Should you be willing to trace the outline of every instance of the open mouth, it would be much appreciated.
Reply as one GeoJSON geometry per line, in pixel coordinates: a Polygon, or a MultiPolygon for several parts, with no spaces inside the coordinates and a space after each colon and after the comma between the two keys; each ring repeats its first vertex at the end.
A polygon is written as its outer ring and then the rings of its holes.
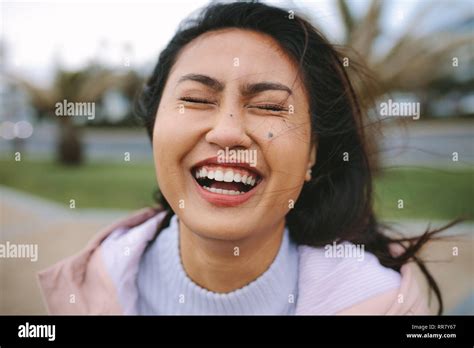
{"type": "Polygon", "coordinates": [[[244,195],[257,187],[263,178],[257,173],[246,168],[233,165],[232,167],[226,166],[209,164],[207,165],[199,166],[192,169],[193,176],[199,185],[206,190],[217,194],[235,196],[244,195]]]}

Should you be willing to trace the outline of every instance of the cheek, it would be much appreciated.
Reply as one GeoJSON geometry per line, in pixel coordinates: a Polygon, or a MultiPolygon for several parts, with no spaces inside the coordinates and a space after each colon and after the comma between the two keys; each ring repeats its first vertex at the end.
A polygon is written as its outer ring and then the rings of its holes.
{"type": "Polygon", "coordinates": [[[173,110],[167,110],[163,108],[159,110],[155,122],[153,136],[153,153],[158,184],[164,188],[171,184],[175,181],[179,181],[180,175],[182,175],[181,160],[189,150],[187,143],[189,137],[186,132],[185,128],[181,126],[182,122],[173,110]]]}
{"type": "Polygon", "coordinates": [[[259,127],[258,136],[261,141],[262,152],[268,165],[272,169],[272,174],[282,180],[288,181],[295,183],[301,180],[304,176],[307,167],[310,144],[310,130],[307,124],[292,123],[281,119],[274,119],[267,121],[259,127]]]}
{"type": "Polygon", "coordinates": [[[192,140],[192,128],[179,111],[169,107],[159,107],[155,121],[153,136],[153,148],[155,161],[160,160],[156,163],[162,166],[167,165],[176,165],[188,149],[187,148],[192,140]]]}
{"type": "Polygon", "coordinates": [[[261,143],[263,155],[271,173],[266,191],[265,200],[262,204],[263,207],[271,207],[271,212],[268,216],[278,217],[286,215],[294,205],[298,198],[302,189],[307,168],[309,148],[309,137],[303,127],[299,127],[289,124],[278,125],[274,122],[271,130],[266,130],[262,135],[267,135],[267,138],[261,143]],[[272,138],[268,138],[268,132],[272,132],[272,138]]]}

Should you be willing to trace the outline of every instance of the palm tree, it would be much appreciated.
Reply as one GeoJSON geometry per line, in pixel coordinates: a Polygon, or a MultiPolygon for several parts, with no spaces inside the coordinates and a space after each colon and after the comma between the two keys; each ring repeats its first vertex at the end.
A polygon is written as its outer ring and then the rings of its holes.
{"type": "MultiPolygon", "coordinates": [[[[371,71],[378,83],[378,88],[374,88],[369,91],[373,97],[377,98],[391,91],[402,91],[417,92],[429,87],[432,83],[453,73],[452,66],[453,58],[458,55],[466,56],[470,52],[468,59],[472,60],[474,37],[473,30],[463,29],[463,25],[471,23],[474,19],[471,4],[466,3],[465,16],[451,24],[436,28],[417,36],[417,30],[422,24],[423,19],[433,14],[435,10],[442,11],[439,1],[422,2],[411,19],[407,21],[401,34],[384,53],[376,52],[375,48],[377,39],[383,34],[381,25],[382,15],[386,1],[372,0],[364,16],[357,18],[348,4],[347,0],[338,0],[337,7],[344,26],[345,33],[344,44],[351,48],[347,51],[347,56],[362,59],[371,71]]],[[[357,85],[358,78],[354,80],[360,92],[367,93],[366,86],[362,87],[357,85]]]]}
{"type": "Polygon", "coordinates": [[[48,88],[36,86],[28,81],[18,77],[15,78],[26,90],[30,96],[31,102],[40,116],[54,117],[57,121],[59,126],[59,135],[57,141],[57,158],[60,163],[70,165],[78,165],[82,163],[83,159],[82,144],[79,130],[72,117],[56,117],[55,114],[56,103],[66,100],[69,102],[99,102],[106,91],[113,87],[124,91],[127,95],[131,89],[130,85],[137,86],[141,81],[135,73],[131,72],[120,74],[104,68],[93,65],[83,70],[72,72],[62,70],[58,70],[52,86],[48,88]]]}
{"type": "MultiPolygon", "coordinates": [[[[337,8],[344,30],[343,44],[337,47],[350,62],[347,70],[355,89],[361,100],[361,107],[367,111],[368,116],[374,116],[374,102],[386,95],[395,91],[416,93],[422,102],[426,99],[426,91],[440,81],[453,76],[453,58],[458,57],[459,61],[473,62],[473,51],[474,35],[471,29],[474,18],[469,2],[465,3],[466,11],[459,11],[464,18],[458,18],[449,25],[439,26],[421,34],[417,34],[424,18],[431,16],[437,11],[441,12],[440,3],[436,1],[421,2],[411,19],[405,22],[403,32],[395,39],[390,47],[382,52],[377,49],[377,42],[383,34],[382,15],[389,1],[371,0],[366,13],[359,17],[355,15],[347,0],[337,0],[337,8]]],[[[378,168],[379,158],[378,144],[376,140],[381,130],[381,123],[377,121],[377,117],[368,117],[366,122],[363,126],[366,132],[373,133],[368,138],[368,148],[371,155],[370,160],[374,169],[378,168]]],[[[401,118],[397,122],[403,122],[401,118]]],[[[396,16],[402,14],[392,14],[396,16]]],[[[317,22],[317,18],[312,19],[317,22]]]]}

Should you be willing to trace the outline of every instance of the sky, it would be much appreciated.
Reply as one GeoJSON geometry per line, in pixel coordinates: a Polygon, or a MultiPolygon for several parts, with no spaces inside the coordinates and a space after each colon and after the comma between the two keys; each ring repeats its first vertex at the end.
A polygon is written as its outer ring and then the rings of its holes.
{"type": "MultiPolygon", "coordinates": [[[[28,1],[8,1],[0,0],[0,33],[5,52],[3,68],[10,73],[19,74],[38,84],[45,84],[51,81],[54,69],[57,64],[67,69],[78,69],[86,65],[92,60],[98,60],[110,66],[120,68],[125,67],[151,69],[161,50],[170,39],[181,21],[194,11],[208,4],[208,0],[140,1],[130,1],[88,0],[79,2],[70,0],[28,1]]],[[[331,41],[339,41],[342,37],[342,28],[339,21],[335,1],[331,0],[308,0],[306,1],[264,1],[274,4],[310,13],[331,41]]],[[[412,15],[418,1],[390,1],[390,12],[384,16],[383,26],[395,36],[403,27],[404,21],[412,15]]],[[[350,3],[355,13],[362,14],[367,7],[369,1],[355,0],[350,3]]]]}

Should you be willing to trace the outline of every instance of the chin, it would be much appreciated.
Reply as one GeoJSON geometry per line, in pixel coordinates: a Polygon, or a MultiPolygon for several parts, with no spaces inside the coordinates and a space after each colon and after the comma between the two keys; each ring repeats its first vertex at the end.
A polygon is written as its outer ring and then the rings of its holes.
{"type": "Polygon", "coordinates": [[[202,237],[206,238],[224,240],[228,241],[244,239],[254,233],[259,228],[256,225],[252,227],[248,218],[243,219],[242,217],[235,214],[218,214],[211,212],[202,212],[196,209],[194,214],[187,215],[185,211],[182,215],[182,222],[192,231],[202,237]]]}

